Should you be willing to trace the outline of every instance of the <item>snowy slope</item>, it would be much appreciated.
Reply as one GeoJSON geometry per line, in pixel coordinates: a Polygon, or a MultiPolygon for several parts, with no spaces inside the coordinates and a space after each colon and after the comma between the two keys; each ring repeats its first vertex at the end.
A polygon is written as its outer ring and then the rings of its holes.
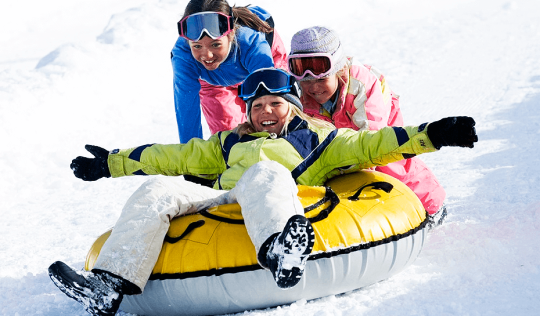
{"type": "MultiPolygon", "coordinates": [[[[319,24],[338,30],[347,54],[354,56],[354,62],[372,64],[383,71],[393,90],[401,96],[401,106],[407,124],[417,124],[452,115],[467,115],[475,117],[480,140],[474,150],[447,148],[437,153],[422,156],[447,190],[448,222],[431,234],[420,256],[412,266],[389,280],[345,294],[259,311],[248,311],[244,315],[538,315],[540,286],[538,241],[540,237],[540,166],[538,162],[540,127],[540,16],[540,4],[537,0],[411,1],[386,0],[306,1],[260,0],[254,3],[273,12],[277,30],[288,47],[293,34],[302,28],[319,24]]],[[[146,178],[136,177],[87,183],[75,178],[68,166],[73,157],[87,154],[83,146],[89,142],[109,149],[151,143],[176,143],[177,139],[172,96],[172,75],[169,54],[177,35],[175,25],[188,1],[68,0],[0,2],[0,235],[0,315],[86,315],[79,305],[59,292],[45,273],[49,264],[59,259],[82,269],[86,253],[97,236],[114,224],[126,199],[146,178]]],[[[239,0],[238,5],[253,3],[239,0]]]]}

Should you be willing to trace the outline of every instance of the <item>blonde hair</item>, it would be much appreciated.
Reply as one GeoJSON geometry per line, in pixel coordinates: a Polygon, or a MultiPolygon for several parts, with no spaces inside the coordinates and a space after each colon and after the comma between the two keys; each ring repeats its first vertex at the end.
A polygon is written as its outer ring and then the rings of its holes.
{"type": "MultiPolygon", "coordinates": [[[[287,120],[287,124],[284,125],[283,129],[279,135],[284,135],[288,134],[288,124],[295,116],[299,116],[302,119],[306,121],[311,125],[317,128],[335,129],[335,126],[331,123],[321,119],[309,116],[296,106],[288,101],[289,111],[287,120]]],[[[255,128],[251,122],[245,122],[240,124],[231,131],[237,134],[241,137],[245,135],[257,132],[255,128]]]]}
{"type": "Polygon", "coordinates": [[[350,60],[348,58],[344,66],[340,70],[336,72],[335,76],[337,77],[338,83],[338,87],[335,89],[337,90],[344,86],[348,84],[348,79],[347,82],[344,78],[344,77],[347,78],[349,77],[349,72],[351,65],[352,65],[350,60]]]}
{"type": "MultiPolygon", "coordinates": [[[[309,123],[309,124],[314,126],[318,128],[335,129],[337,128],[330,122],[314,117],[309,116],[297,107],[293,105],[292,108],[292,112],[297,116],[298,116],[309,123]]],[[[293,115],[290,119],[290,120],[295,117],[293,115]]]]}

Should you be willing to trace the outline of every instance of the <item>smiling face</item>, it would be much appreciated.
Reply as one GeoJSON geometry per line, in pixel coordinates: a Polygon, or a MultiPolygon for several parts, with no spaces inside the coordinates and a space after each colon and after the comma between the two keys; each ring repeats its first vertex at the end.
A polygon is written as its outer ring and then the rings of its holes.
{"type": "Polygon", "coordinates": [[[211,71],[217,69],[222,62],[227,58],[229,51],[229,47],[234,36],[232,31],[228,36],[224,36],[218,39],[214,40],[208,36],[204,36],[198,41],[188,41],[191,49],[191,52],[194,58],[203,65],[206,69],[211,71]]]}
{"type": "Polygon", "coordinates": [[[321,105],[330,100],[333,95],[337,91],[339,84],[337,75],[331,75],[331,76],[319,79],[301,81],[300,84],[303,93],[312,97],[315,101],[321,105]]]}
{"type": "Polygon", "coordinates": [[[252,124],[258,132],[265,131],[279,135],[283,129],[288,120],[289,114],[289,103],[281,97],[272,95],[265,95],[254,100],[251,107],[250,115],[252,124]]]}

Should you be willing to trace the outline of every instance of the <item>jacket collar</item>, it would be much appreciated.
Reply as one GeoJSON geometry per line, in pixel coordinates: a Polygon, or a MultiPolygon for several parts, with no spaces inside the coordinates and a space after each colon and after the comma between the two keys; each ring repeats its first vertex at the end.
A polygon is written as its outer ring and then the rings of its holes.
{"type": "Polygon", "coordinates": [[[291,121],[289,124],[287,129],[288,133],[291,133],[295,131],[304,129],[308,129],[308,122],[304,120],[298,116],[295,116],[291,121]]]}

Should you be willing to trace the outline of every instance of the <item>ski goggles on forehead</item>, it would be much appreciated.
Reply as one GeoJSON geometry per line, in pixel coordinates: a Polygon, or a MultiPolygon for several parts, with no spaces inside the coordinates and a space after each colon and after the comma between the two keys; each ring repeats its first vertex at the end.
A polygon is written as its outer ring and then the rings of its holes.
{"type": "Polygon", "coordinates": [[[302,79],[309,74],[310,75],[317,79],[327,76],[333,69],[333,59],[331,54],[327,53],[307,53],[303,54],[296,54],[288,56],[288,64],[289,70],[294,77],[298,80],[302,79]]]}
{"type": "Polygon", "coordinates": [[[198,41],[203,37],[205,33],[214,40],[218,39],[230,33],[233,29],[233,22],[232,17],[219,12],[201,12],[190,15],[178,22],[178,27],[179,35],[191,41],[198,41]]]}
{"type": "Polygon", "coordinates": [[[261,87],[262,87],[271,93],[291,93],[299,97],[299,90],[295,80],[286,72],[282,70],[273,68],[267,68],[258,70],[250,74],[240,86],[239,95],[245,101],[255,96],[261,87]]]}

